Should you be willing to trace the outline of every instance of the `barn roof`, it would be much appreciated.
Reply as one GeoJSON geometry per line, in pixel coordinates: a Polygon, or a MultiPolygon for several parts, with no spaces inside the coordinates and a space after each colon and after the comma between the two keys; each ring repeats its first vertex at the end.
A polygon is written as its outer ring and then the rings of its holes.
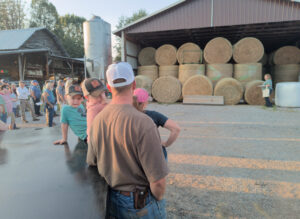
{"type": "MultiPolygon", "coordinates": [[[[55,42],[66,57],[69,57],[69,55],[62,45],[59,39],[50,31],[46,28],[40,27],[36,27],[38,28],[19,29],[7,30],[1,30],[0,33],[0,51],[5,51],[20,50],[23,45],[38,31],[45,31],[55,42]]],[[[47,48],[39,48],[42,49],[49,49],[47,48]]]]}

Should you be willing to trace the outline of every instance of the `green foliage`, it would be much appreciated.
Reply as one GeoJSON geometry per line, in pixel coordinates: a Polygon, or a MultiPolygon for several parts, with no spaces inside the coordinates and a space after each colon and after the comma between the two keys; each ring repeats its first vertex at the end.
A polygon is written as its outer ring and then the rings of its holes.
{"type": "MultiPolygon", "coordinates": [[[[136,21],[141,18],[147,16],[147,14],[146,10],[142,9],[140,9],[140,10],[134,13],[133,14],[132,16],[128,17],[122,16],[120,17],[117,25],[116,26],[117,29],[119,29],[135,21],[136,21]]],[[[121,40],[118,36],[116,39],[116,45],[114,47],[117,53],[117,55],[114,59],[115,62],[121,61],[121,40]]]]}
{"type": "Polygon", "coordinates": [[[67,14],[67,15],[59,17],[59,21],[60,31],[58,34],[62,41],[63,45],[71,57],[75,57],[79,58],[84,56],[84,52],[83,31],[83,24],[86,20],[85,18],[74,15],[67,14]]]}
{"type": "Polygon", "coordinates": [[[17,29],[19,29],[24,28],[25,24],[25,13],[24,11],[25,5],[22,0],[0,0],[0,30],[17,29]]]}

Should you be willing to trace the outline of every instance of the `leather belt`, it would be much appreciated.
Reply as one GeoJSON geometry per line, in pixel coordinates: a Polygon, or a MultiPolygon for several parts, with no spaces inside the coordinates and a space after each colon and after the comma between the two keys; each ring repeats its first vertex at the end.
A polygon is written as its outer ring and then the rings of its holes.
{"type": "Polygon", "coordinates": [[[121,191],[120,190],[120,194],[124,195],[125,196],[130,197],[131,196],[131,192],[121,191]]]}

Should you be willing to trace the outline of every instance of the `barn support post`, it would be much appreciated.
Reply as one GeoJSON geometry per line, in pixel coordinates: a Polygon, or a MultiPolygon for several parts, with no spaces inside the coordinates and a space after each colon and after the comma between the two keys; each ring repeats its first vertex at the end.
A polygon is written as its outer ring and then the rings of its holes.
{"type": "Polygon", "coordinates": [[[121,38],[121,61],[125,62],[127,61],[127,57],[125,56],[127,56],[126,45],[126,40],[125,33],[126,32],[122,31],[121,38]]]}
{"type": "Polygon", "coordinates": [[[18,59],[19,73],[19,80],[24,80],[23,74],[22,69],[23,71],[22,64],[22,59],[21,54],[18,55],[18,59]]]}
{"type": "Polygon", "coordinates": [[[48,53],[46,53],[46,67],[45,65],[46,73],[46,79],[50,78],[49,77],[49,70],[48,57],[48,53]]]}

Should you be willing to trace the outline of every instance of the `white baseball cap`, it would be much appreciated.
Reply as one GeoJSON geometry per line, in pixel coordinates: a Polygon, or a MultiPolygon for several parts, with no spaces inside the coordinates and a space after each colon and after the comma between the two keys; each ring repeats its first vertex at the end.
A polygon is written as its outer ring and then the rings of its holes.
{"type": "Polygon", "coordinates": [[[120,87],[124,86],[129,85],[134,81],[134,73],[132,67],[129,63],[125,62],[120,62],[118,63],[109,65],[107,70],[106,73],[107,81],[110,87],[120,87]],[[126,82],[116,83],[112,82],[116,80],[117,79],[124,79],[125,81],[126,82]]]}

